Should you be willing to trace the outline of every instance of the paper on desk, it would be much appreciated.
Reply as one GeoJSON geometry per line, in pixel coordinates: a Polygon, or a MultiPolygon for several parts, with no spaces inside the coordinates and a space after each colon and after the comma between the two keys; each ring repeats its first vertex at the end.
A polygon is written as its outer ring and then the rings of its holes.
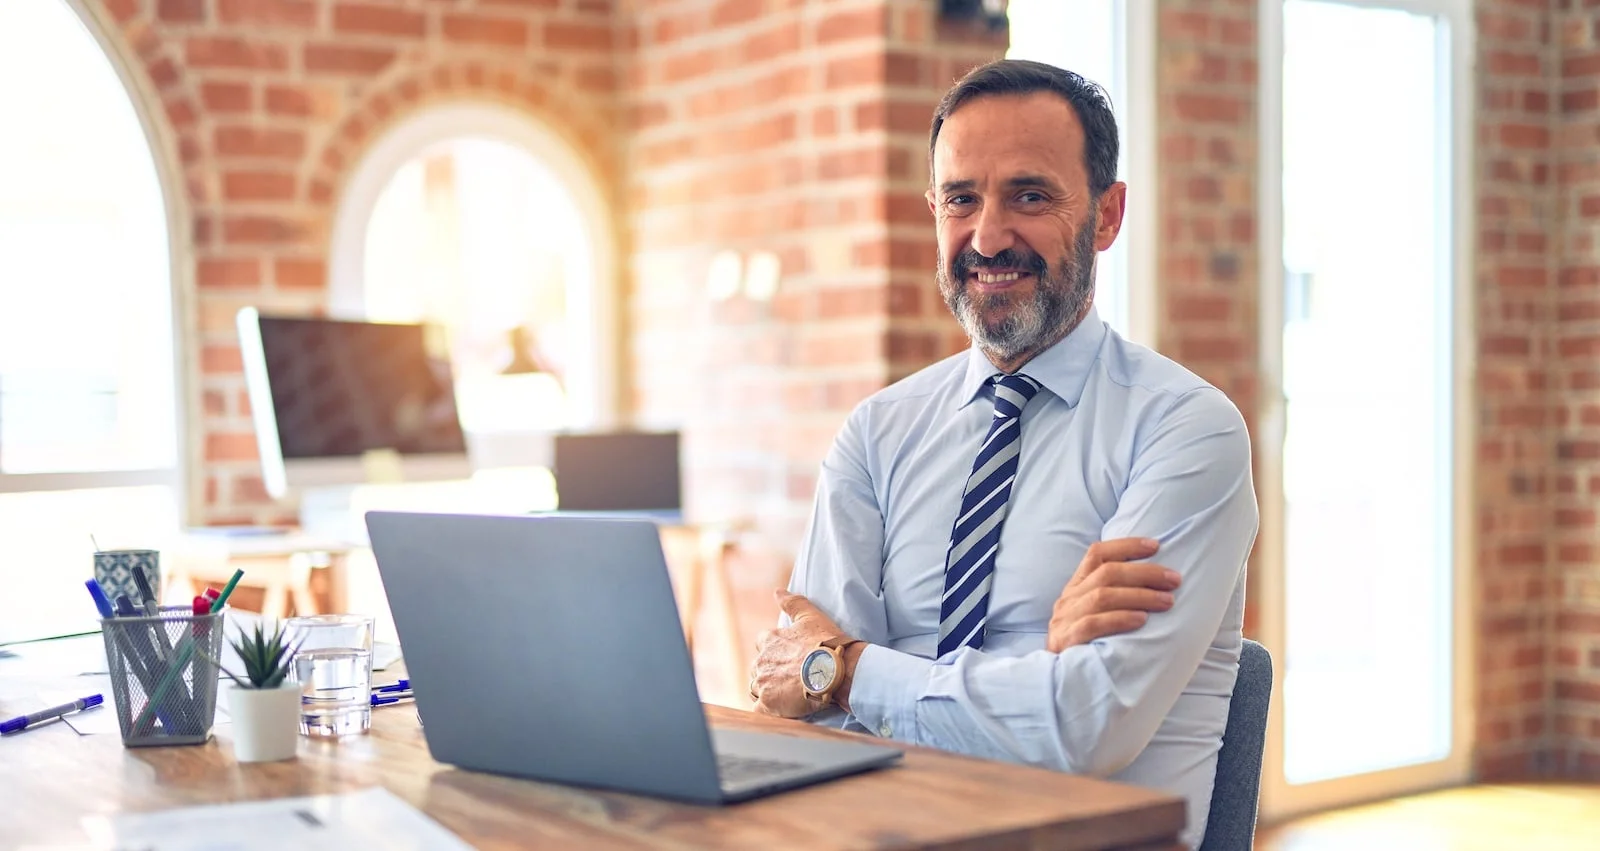
{"type": "Polygon", "coordinates": [[[83,826],[92,838],[109,851],[235,851],[293,848],[308,851],[348,851],[381,846],[386,851],[471,851],[471,847],[417,809],[380,786],[359,792],[196,807],[107,817],[86,817],[83,826]]]}

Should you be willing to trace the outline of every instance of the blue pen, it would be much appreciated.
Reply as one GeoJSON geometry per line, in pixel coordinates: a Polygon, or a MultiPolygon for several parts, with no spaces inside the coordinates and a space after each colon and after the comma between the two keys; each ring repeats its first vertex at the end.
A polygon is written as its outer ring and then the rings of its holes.
{"type": "MultiPolygon", "coordinates": [[[[119,630],[114,633],[114,641],[123,649],[123,656],[128,662],[130,671],[140,682],[147,694],[151,686],[149,673],[140,665],[135,648],[130,643],[126,634],[119,630]]],[[[110,601],[95,579],[91,579],[84,582],[104,620],[111,620],[116,616],[110,601]]],[[[170,721],[164,709],[159,713],[165,725],[170,721]]]]}
{"type": "Polygon", "coordinates": [[[373,707],[385,706],[399,703],[401,702],[414,700],[414,696],[408,692],[406,693],[376,694],[371,696],[370,702],[373,707]]]}
{"type": "Polygon", "coordinates": [[[99,694],[94,695],[28,715],[0,722],[0,735],[11,734],[25,730],[44,721],[99,705],[103,702],[103,696],[99,694]]]}
{"type": "Polygon", "coordinates": [[[378,693],[402,691],[408,691],[410,687],[409,679],[403,678],[394,683],[376,687],[373,691],[378,693]]]}
{"type": "Polygon", "coordinates": [[[110,619],[114,617],[114,611],[110,602],[96,580],[90,579],[84,582],[91,595],[103,619],[110,619]]]}

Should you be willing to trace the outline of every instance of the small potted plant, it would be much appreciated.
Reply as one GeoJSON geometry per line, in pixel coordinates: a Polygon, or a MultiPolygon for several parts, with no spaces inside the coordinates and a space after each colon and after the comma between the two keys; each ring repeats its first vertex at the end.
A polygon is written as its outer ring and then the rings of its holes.
{"type": "Polygon", "coordinates": [[[245,666],[244,677],[223,670],[234,683],[229,692],[228,704],[233,723],[235,756],[239,762],[265,762],[295,758],[298,741],[301,698],[300,684],[289,677],[296,648],[290,647],[282,626],[276,626],[269,634],[257,623],[252,634],[240,629],[238,638],[229,641],[245,666]]]}

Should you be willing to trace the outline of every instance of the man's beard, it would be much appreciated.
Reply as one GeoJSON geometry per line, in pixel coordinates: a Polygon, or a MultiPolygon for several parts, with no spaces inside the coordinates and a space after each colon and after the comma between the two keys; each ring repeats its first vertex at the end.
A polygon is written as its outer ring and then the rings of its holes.
{"type": "Polygon", "coordinates": [[[1092,219],[1079,229],[1070,255],[1061,257],[1052,270],[1041,257],[1026,248],[1007,249],[988,259],[968,246],[947,266],[941,257],[937,274],[940,290],[949,309],[975,343],[989,355],[1008,361],[1038,350],[1068,334],[1093,295],[1096,221],[1092,219]],[[968,284],[973,271],[991,268],[1007,268],[1031,273],[1036,280],[1031,299],[1004,291],[975,297],[968,284]]]}

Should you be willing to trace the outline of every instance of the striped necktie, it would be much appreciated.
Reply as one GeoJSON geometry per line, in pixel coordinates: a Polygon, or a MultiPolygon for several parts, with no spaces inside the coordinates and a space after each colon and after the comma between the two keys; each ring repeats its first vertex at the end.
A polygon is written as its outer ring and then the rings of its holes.
{"type": "Polygon", "coordinates": [[[990,379],[994,387],[994,412],[990,427],[967,481],[958,518],[953,528],[945,575],[945,588],[941,603],[938,658],[965,646],[982,648],[995,560],[1012,485],[1018,470],[1020,451],[1021,412],[1042,386],[1028,376],[1018,375],[998,375],[990,379]]]}

